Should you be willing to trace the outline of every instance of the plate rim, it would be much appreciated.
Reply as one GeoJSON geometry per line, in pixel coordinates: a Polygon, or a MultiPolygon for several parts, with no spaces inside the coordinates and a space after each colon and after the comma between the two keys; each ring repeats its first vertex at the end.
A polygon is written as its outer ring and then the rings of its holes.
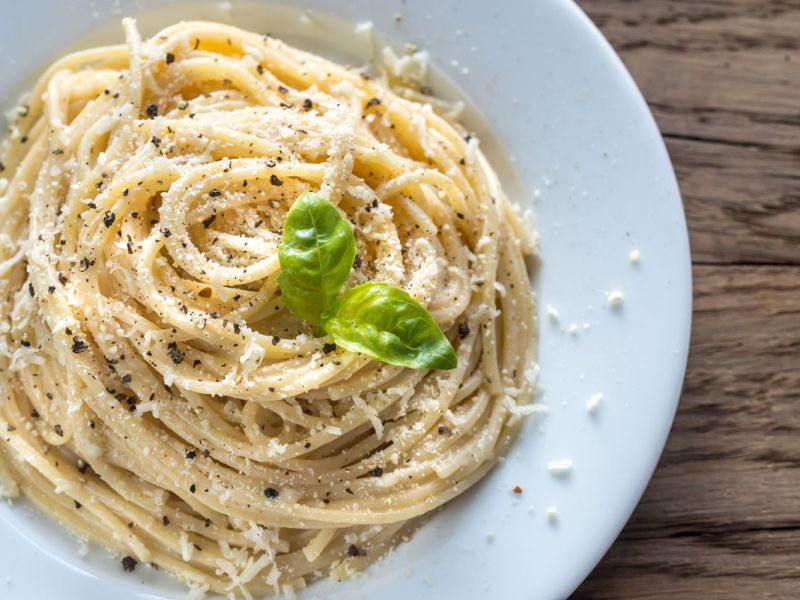
{"type": "MultiPolygon", "coordinates": [[[[592,566],[582,574],[572,587],[573,592],[597,566],[602,558],[613,544],[637,507],[655,472],[669,436],[680,401],[688,362],[691,337],[693,288],[691,254],[686,215],[679,183],[667,148],[651,110],[632,76],[622,60],[609,42],[580,6],[570,0],[554,0],[550,4],[559,4],[574,12],[574,17],[581,21],[583,29],[605,48],[604,54],[615,63],[615,68],[628,88],[627,94],[636,98],[636,102],[642,114],[648,121],[649,136],[657,138],[659,150],[664,156],[676,193],[682,221],[682,230],[687,251],[688,263],[682,269],[686,276],[685,284],[688,297],[688,309],[682,338],[681,358],[679,367],[681,384],[672,401],[671,418],[663,422],[660,440],[649,449],[652,458],[648,476],[642,480],[640,488],[636,494],[631,493],[628,503],[630,508],[624,514],[620,514],[614,527],[615,533],[604,546],[596,550],[597,559],[593,561],[592,566]]],[[[67,561],[63,563],[74,569],[75,565],[67,561]]],[[[59,555],[48,552],[49,556],[59,559],[59,555]]],[[[81,571],[84,575],[97,576],[87,571],[81,571]]],[[[544,322],[540,321],[539,328],[544,327],[544,322]]],[[[280,4],[292,4],[285,0],[280,4]]]]}

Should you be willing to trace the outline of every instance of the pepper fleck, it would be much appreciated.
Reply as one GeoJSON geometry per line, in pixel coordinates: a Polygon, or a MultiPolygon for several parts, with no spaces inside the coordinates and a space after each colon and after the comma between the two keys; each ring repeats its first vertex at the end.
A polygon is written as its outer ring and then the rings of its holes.
{"type": "Polygon", "coordinates": [[[196,456],[196,451],[194,450],[189,450],[191,451],[187,451],[185,455],[187,460],[188,459],[191,460],[195,458],[196,456]]]}
{"type": "Polygon", "coordinates": [[[85,342],[76,337],[73,337],[73,344],[71,349],[73,353],[79,354],[83,352],[88,348],[85,342]]]}
{"type": "Polygon", "coordinates": [[[207,229],[215,220],[216,218],[216,214],[212,214],[202,221],[203,226],[207,229]]]}
{"type": "Polygon", "coordinates": [[[439,435],[442,435],[448,437],[452,435],[452,431],[448,427],[444,426],[440,426],[439,425],[438,430],[439,435]]]}
{"type": "Polygon", "coordinates": [[[311,99],[307,98],[306,98],[303,103],[303,108],[307,111],[312,109],[313,107],[313,103],[311,99]]]}
{"type": "Polygon", "coordinates": [[[274,499],[278,497],[279,496],[279,492],[275,489],[271,487],[267,487],[264,491],[264,495],[269,499],[274,499]]]}
{"type": "Polygon", "coordinates": [[[459,324],[458,330],[458,334],[459,338],[463,340],[464,338],[468,336],[470,332],[470,328],[466,322],[463,322],[459,324]]]}
{"type": "Polygon", "coordinates": [[[196,486],[195,484],[191,484],[189,490],[193,495],[196,491],[196,486]]]}
{"type": "Polygon", "coordinates": [[[357,547],[352,543],[348,548],[348,556],[353,557],[366,556],[366,551],[357,547]]]}
{"type": "Polygon", "coordinates": [[[367,102],[366,106],[369,107],[376,106],[380,104],[381,104],[381,100],[377,98],[373,97],[367,102]]]}
{"type": "Polygon", "coordinates": [[[214,197],[218,197],[221,195],[221,191],[218,189],[215,188],[209,191],[209,196],[214,197]]]}
{"type": "Polygon", "coordinates": [[[108,228],[114,223],[115,219],[115,215],[113,212],[109,212],[107,211],[104,216],[103,221],[104,225],[108,228]]]}
{"type": "Polygon", "coordinates": [[[272,345],[277,345],[281,340],[281,338],[277,336],[273,336],[271,340],[272,345]]]}
{"type": "Polygon", "coordinates": [[[165,516],[162,516],[162,522],[164,526],[168,526],[170,522],[170,521],[167,515],[163,515],[165,516]]]}
{"type": "Polygon", "coordinates": [[[275,186],[282,186],[283,182],[277,175],[273,174],[270,177],[270,183],[275,186]]]}
{"type": "Polygon", "coordinates": [[[64,434],[62,426],[60,424],[56,424],[53,428],[54,433],[60,437],[63,437],[64,434]]]}
{"type": "Polygon", "coordinates": [[[323,346],[323,353],[328,354],[333,351],[336,350],[337,347],[335,343],[325,343],[323,346]]]}
{"type": "Polygon", "coordinates": [[[135,569],[138,563],[135,559],[130,556],[125,556],[122,560],[122,565],[125,572],[133,572],[135,569]]]}
{"type": "Polygon", "coordinates": [[[28,286],[28,290],[31,297],[34,297],[35,295],[35,291],[34,287],[32,283],[29,283],[28,286]]]}
{"type": "Polygon", "coordinates": [[[153,104],[151,104],[146,108],[146,113],[149,119],[153,119],[158,116],[158,109],[157,105],[153,104]]]}
{"type": "Polygon", "coordinates": [[[370,470],[370,474],[375,477],[380,477],[382,476],[384,472],[382,468],[380,467],[375,467],[371,472],[370,470]]]}
{"type": "Polygon", "coordinates": [[[184,359],[184,354],[176,347],[172,347],[167,351],[170,357],[174,364],[180,364],[184,359]]]}
{"type": "Polygon", "coordinates": [[[166,64],[168,65],[174,62],[175,58],[174,54],[170,53],[167,53],[165,59],[166,64]]]}

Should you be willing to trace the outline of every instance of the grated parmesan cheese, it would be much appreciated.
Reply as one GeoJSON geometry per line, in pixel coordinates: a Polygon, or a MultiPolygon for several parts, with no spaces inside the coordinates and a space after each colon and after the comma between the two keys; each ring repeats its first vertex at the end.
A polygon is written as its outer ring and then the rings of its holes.
{"type": "Polygon", "coordinates": [[[190,543],[188,535],[186,532],[181,532],[179,539],[182,560],[186,562],[191,561],[194,549],[193,545],[190,543]]]}
{"type": "Polygon", "coordinates": [[[382,60],[383,66],[391,79],[403,85],[410,85],[421,86],[426,81],[430,59],[428,52],[416,50],[399,57],[392,48],[387,46],[382,49],[382,60]]]}
{"type": "Polygon", "coordinates": [[[548,304],[546,307],[546,312],[549,319],[553,322],[558,322],[559,318],[559,311],[553,306],[548,304]]]}
{"type": "Polygon", "coordinates": [[[275,437],[270,438],[267,448],[267,454],[271,459],[284,454],[288,446],[289,445],[280,443],[275,437]]]}
{"type": "Polygon", "coordinates": [[[547,508],[546,513],[547,518],[550,523],[555,523],[558,519],[558,510],[556,506],[551,506],[547,508]]]}
{"type": "Polygon", "coordinates": [[[21,346],[12,353],[10,363],[8,369],[11,371],[21,371],[25,369],[30,365],[43,365],[45,361],[43,357],[38,354],[37,348],[31,346],[29,347],[21,346]]]}
{"type": "Polygon", "coordinates": [[[508,395],[504,395],[500,401],[502,404],[511,415],[508,422],[509,426],[512,426],[518,422],[520,418],[533,414],[545,415],[549,412],[548,408],[538,403],[524,404],[517,404],[512,397],[508,395]]]}
{"type": "Polygon", "coordinates": [[[607,299],[608,304],[613,308],[617,308],[621,306],[623,302],[623,293],[618,290],[613,290],[608,294],[607,299]]]}
{"type": "Polygon", "coordinates": [[[246,379],[251,372],[259,366],[265,354],[265,350],[252,339],[241,355],[239,361],[242,366],[242,372],[246,379]]]}
{"type": "Polygon", "coordinates": [[[146,401],[140,403],[136,405],[135,409],[135,413],[137,416],[141,416],[148,412],[152,414],[154,418],[158,419],[160,415],[159,412],[159,406],[158,402],[152,401],[146,401]]]}
{"type": "Polygon", "coordinates": [[[384,429],[383,424],[375,408],[367,404],[365,400],[358,395],[353,395],[352,398],[355,405],[361,409],[371,422],[377,438],[382,439],[384,429]]]}
{"type": "Polygon", "coordinates": [[[593,395],[588,401],[586,405],[587,411],[591,414],[595,414],[604,398],[604,394],[600,392],[593,395]]]}
{"type": "Polygon", "coordinates": [[[559,476],[563,476],[567,475],[571,472],[573,467],[573,463],[572,459],[568,458],[558,460],[549,462],[547,466],[548,470],[552,475],[559,476]]]}

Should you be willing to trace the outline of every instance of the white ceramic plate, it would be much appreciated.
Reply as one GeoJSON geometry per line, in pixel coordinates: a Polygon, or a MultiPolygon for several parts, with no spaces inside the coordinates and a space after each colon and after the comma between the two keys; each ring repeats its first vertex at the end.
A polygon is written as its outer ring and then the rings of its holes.
{"type": "MultiPolygon", "coordinates": [[[[264,3],[183,4],[161,0],[117,1],[39,0],[8,4],[0,24],[0,92],[5,109],[55,55],[67,48],[122,39],[118,19],[125,14],[142,15],[139,23],[147,35],[180,18],[216,19],[277,35],[300,46],[358,65],[372,49],[366,37],[353,34],[354,22],[373,21],[376,35],[399,45],[409,41],[429,50],[437,70],[431,83],[443,95],[464,94],[470,101],[467,119],[500,172],[513,199],[536,209],[544,264],[538,276],[542,402],[551,409],[547,418],[528,422],[508,458],[474,489],[446,507],[404,545],[358,580],[336,585],[327,581],[312,585],[304,597],[337,599],[386,598],[565,598],[601,558],[632,512],[655,466],[671,424],[683,378],[690,329],[691,277],[688,242],[680,198],[667,154],[650,113],[620,60],[585,16],[568,0],[465,2],[457,0],[302,0],[287,8],[264,3]],[[548,462],[565,458],[575,461],[571,475],[559,478],[548,472],[548,462]],[[617,311],[607,307],[606,292],[621,289],[625,302],[617,311]],[[597,392],[605,395],[596,415],[588,414],[586,403],[597,392]],[[634,266],[627,257],[632,249],[640,249],[642,262],[634,266]],[[546,305],[553,305],[561,315],[558,323],[547,317],[546,305]],[[551,523],[545,512],[557,506],[557,520],[551,523]],[[510,492],[516,484],[525,490],[520,496],[510,492]],[[304,9],[311,19],[298,18],[304,9]]],[[[184,597],[180,586],[141,567],[131,576],[101,550],[79,559],[76,540],[20,504],[0,507],[0,597],[10,600],[48,598],[92,600],[184,597]]]]}

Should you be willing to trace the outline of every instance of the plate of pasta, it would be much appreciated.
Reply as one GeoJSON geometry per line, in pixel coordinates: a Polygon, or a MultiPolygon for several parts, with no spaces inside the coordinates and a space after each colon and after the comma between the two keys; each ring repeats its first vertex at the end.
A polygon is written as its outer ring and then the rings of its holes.
{"type": "Polygon", "coordinates": [[[664,446],[681,388],[690,331],[691,277],[686,226],[674,174],[653,117],[618,58],[577,6],[564,0],[522,4],[304,1],[291,3],[142,0],[128,4],[69,0],[10,6],[0,28],[0,92],[7,128],[0,152],[0,491],[0,582],[3,598],[404,598],[566,598],[598,562],[637,504],[664,446]]]}

